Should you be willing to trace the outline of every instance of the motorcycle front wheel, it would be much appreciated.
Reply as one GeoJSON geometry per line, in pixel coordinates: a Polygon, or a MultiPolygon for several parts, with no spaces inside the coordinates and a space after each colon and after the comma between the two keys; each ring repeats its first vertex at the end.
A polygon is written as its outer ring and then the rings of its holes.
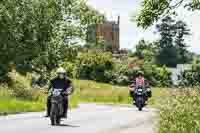
{"type": "Polygon", "coordinates": [[[56,104],[52,104],[51,112],[50,117],[51,124],[53,127],[56,123],[57,125],[57,113],[58,115],[57,105],[56,104]]]}
{"type": "Polygon", "coordinates": [[[138,97],[136,103],[137,106],[139,111],[142,111],[143,105],[143,101],[142,97],[138,97]]]}

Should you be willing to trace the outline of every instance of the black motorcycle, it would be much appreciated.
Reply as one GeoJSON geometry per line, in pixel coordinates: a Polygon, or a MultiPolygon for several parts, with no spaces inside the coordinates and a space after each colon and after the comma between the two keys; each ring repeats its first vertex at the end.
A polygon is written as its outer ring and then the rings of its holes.
{"type": "Polygon", "coordinates": [[[64,96],[68,96],[72,94],[74,90],[73,87],[69,87],[67,90],[67,91],[64,92],[63,89],[53,89],[53,91],[51,93],[51,110],[50,115],[51,125],[59,125],[63,114],[64,112],[63,106],[64,96]]]}
{"type": "Polygon", "coordinates": [[[147,89],[141,86],[140,86],[136,88],[134,92],[134,96],[135,104],[139,111],[142,111],[143,108],[146,104],[147,99],[148,101],[148,96],[147,89]]]}

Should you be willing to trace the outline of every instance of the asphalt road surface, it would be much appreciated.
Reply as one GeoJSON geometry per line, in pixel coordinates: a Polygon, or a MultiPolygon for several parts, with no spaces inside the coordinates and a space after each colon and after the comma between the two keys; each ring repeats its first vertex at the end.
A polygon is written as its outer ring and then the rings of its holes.
{"type": "Polygon", "coordinates": [[[156,110],[151,108],[145,108],[141,113],[135,107],[122,105],[121,106],[107,105],[85,104],[81,104],[79,108],[75,109],[69,111],[69,116],[67,120],[62,120],[61,125],[59,126],[51,126],[49,118],[44,118],[44,112],[40,113],[30,113],[14,115],[4,116],[0,117],[0,132],[3,133],[68,133],[66,132],[73,133],[132,133],[156,133],[155,123],[156,117],[155,119],[156,110]]]}

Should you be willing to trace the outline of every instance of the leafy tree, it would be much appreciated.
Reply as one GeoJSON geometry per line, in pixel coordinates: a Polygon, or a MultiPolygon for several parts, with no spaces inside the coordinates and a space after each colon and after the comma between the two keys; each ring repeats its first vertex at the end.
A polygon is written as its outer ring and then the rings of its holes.
{"type": "Polygon", "coordinates": [[[162,19],[161,23],[156,26],[157,30],[160,35],[159,46],[159,52],[156,58],[156,62],[161,65],[166,65],[170,67],[176,67],[177,64],[180,64],[187,63],[191,58],[188,57],[189,53],[186,48],[188,48],[187,47],[184,41],[185,41],[185,37],[189,35],[189,31],[186,24],[182,21],[178,21],[176,22],[170,17],[168,16],[163,19],[162,19]]]}
{"type": "Polygon", "coordinates": [[[200,1],[198,0],[143,0],[142,4],[142,8],[140,13],[136,16],[136,20],[139,27],[140,26],[144,28],[146,28],[150,26],[156,21],[157,21],[162,18],[166,16],[171,14],[175,14],[175,9],[176,9],[181,6],[185,6],[183,7],[185,8],[192,11],[196,10],[200,10],[200,1]]]}
{"type": "Polygon", "coordinates": [[[174,67],[176,66],[177,62],[178,59],[176,50],[173,44],[173,38],[175,34],[174,24],[174,20],[171,17],[167,16],[166,18],[162,19],[161,23],[156,26],[157,30],[160,35],[159,46],[160,48],[159,53],[156,58],[157,63],[161,65],[165,65],[169,66],[174,67]]]}
{"type": "Polygon", "coordinates": [[[103,82],[107,82],[106,77],[105,78],[106,71],[112,70],[113,66],[112,55],[110,52],[101,52],[93,50],[89,50],[88,52],[80,53],[78,56],[76,64],[78,77],[80,78],[94,80],[103,82]]]}
{"type": "Polygon", "coordinates": [[[157,43],[155,42],[151,42],[153,43],[148,42],[143,39],[141,40],[140,40],[136,46],[136,49],[135,54],[139,59],[143,59],[148,62],[153,62],[154,60],[154,58],[158,51],[157,43]]]}
{"type": "Polygon", "coordinates": [[[135,54],[138,58],[139,56],[139,59],[144,59],[144,55],[143,51],[146,49],[148,49],[148,45],[147,47],[145,40],[143,39],[141,40],[140,40],[136,46],[136,50],[135,54]]]}
{"type": "Polygon", "coordinates": [[[8,70],[10,62],[17,64],[30,64],[33,70],[37,72],[51,71],[53,69],[64,59],[73,57],[75,51],[72,45],[77,44],[82,40],[86,39],[85,38],[86,27],[91,24],[98,23],[104,19],[104,17],[96,12],[95,10],[87,6],[84,2],[77,0],[50,0],[46,1],[40,0],[2,0],[0,3],[0,25],[1,29],[0,36],[0,74],[5,75],[8,70]]]}

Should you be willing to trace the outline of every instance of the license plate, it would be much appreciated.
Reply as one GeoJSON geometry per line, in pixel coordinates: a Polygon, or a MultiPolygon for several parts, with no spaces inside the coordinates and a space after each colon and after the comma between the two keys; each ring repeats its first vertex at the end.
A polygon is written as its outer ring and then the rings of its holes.
{"type": "Polygon", "coordinates": [[[53,92],[53,96],[59,96],[61,92],[59,91],[61,90],[54,90],[53,92]]]}
{"type": "Polygon", "coordinates": [[[143,90],[142,89],[138,89],[138,92],[142,92],[143,90]]]}

